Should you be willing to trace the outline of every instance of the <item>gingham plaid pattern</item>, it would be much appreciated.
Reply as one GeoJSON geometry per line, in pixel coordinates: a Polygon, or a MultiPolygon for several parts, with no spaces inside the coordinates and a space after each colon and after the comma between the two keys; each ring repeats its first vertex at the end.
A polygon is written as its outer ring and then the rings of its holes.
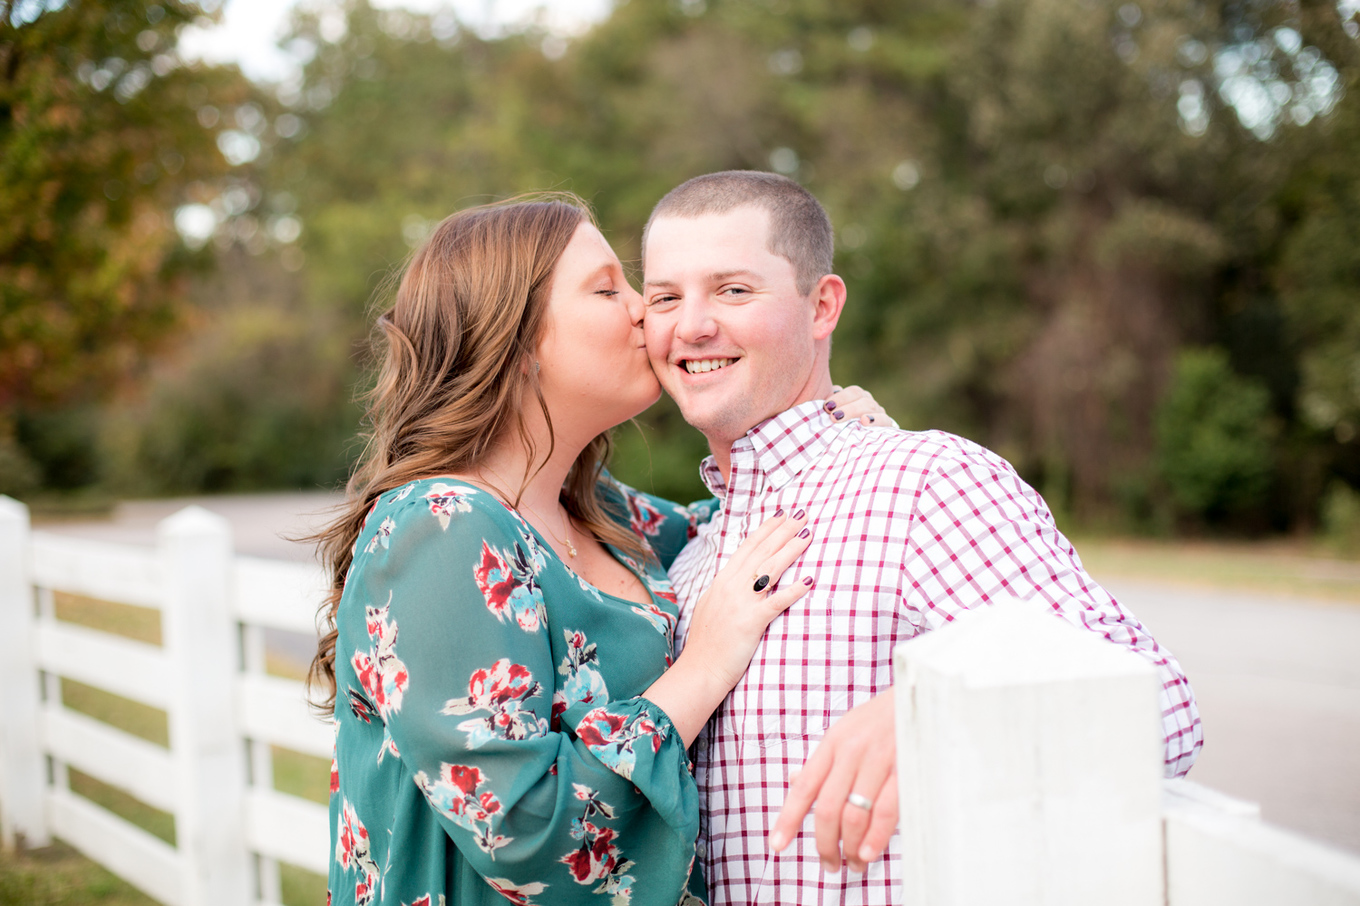
{"type": "Polygon", "coordinates": [[[901,896],[900,837],[866,873],[825,874],[817,858],[810,815],[799,837],[781,854],[770,853],[767,840],[793,770],[800,769],[830,722],[890,686],[892,647],[997,597],[1042,599],[1064,618],[1139,653],[1157,667],[1163,679],[1162,701],[1168,777],[1186,773],[1203,743],[1193,692],[1175,659],[1087,573],[1042,500],[1002,458],[971,442],[945,433],[868,430],[856,423],[830,425],[814,400],[766,421],[734,444],[727,484],[710,456],[701,468],[704,482],[724,503],[676,560],[669,574],[682,605],[677,640],[682,646],[696,600],[748,533],[779,509],[808,509],[813,544],[786,574],[787,582],[813,576],[815,588],[770,626],[747,672],[696,740],[696,772],[705,819],[700,847],[714,904],[889,904],[901,896]]]}

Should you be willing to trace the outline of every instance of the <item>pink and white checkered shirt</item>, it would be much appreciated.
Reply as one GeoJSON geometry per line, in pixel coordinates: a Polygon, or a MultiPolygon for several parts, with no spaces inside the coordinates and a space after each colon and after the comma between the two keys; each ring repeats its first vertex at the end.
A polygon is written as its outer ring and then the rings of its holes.
{"type": "Polygon", "coordinates": [[[889,904],[901,897],[900,837],[894,836],[885,856],[861,874],[823,872],[816,852],[811,815],[784,853],[771,853],[767,837],[783,802],[790,772],[801,768],[826,729],[839,715],[890,687],[892,648],[996,597],[1044,600],[1061,616],[1141,655],[1157,667],[1163,679],[1162,701],[1168,777],[1186,773],[1203,743],[1200,722],[1191,688],[1175,659],[1086,572],[1039,495],[1001,458],[974,443],[946,433],[865,429],[856,422],[829,425],[820,402],[811,400],[764,422],[733,445],[727,483],[711,457],[701,466],[702,479],[723,504],[674,562],[669,574],[682,606],[676,641],[682,645],[698,597],[745,537],[778,509],[808,509],[813,543],[788,574],[790,581],[812,575],[815,587],[770,625],[745,676],[696,739],[696,772],[704,821],[700,848],[714,905],[758,903],[809,904],[889,904]]]}

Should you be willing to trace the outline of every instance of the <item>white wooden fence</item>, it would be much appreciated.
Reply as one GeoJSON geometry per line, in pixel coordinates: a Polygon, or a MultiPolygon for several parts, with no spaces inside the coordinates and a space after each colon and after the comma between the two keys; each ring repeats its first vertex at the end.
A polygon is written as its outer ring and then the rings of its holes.
{"type": "Polygon", "coordinates": [[[331,727],[307,712],[302,684],[264,673],[264,633],[269,628],[315,634],[314,614],[325,584],[316,567],[233,556],[230,528],[226,519],[192,506],[161,522],[155,550],[30,532],[26,507],[0,496],[0,687],[7,691],[6,719],[0,723],[0,827],[7,848],[21,834],[29,845],[42,845],[55,835],[169,906],[233,906],[280,901],[279,861],[325,874],[328,862],[328,815],[324,806],[273,790],[271,745],[329,759],[332,751],[331,727]],[[166,711],[170,747],[166,749],[67,708],[61,702],[62,676],[166,711]],[[56,620],[53,595],[60,592],[155,609],[161,616],[162,645],[152,645],[56,620]],[[174,816],[176,846],[170,844],[71,791],[67,768],[74,768],[174,816]]]}
{"type": "MultiPolygon", "coordinates": [[[[59,837],[169,906],[233,906],[280,901],[279,861],[325,874],[329,855],[327,813],[322,806],[273,790],[271,745],[329,758],[331,730],[306,711],[301,684],[264,674],[264,632],[271,628],[311,634],[325,582],[315,567],[233,556],[226,520],[190,506],[160,524],[156,550],[29,532],[26,508],[0,496],[0,681],[9,707],[0,727],[0,828],[9,847],[20,833],[31,846],[59,837]],[[166,710],[171,744],[165,749],[78,713],[61,704],[61,676],[166,710]],[[163,645],[149,645],[55,620],[53,596],[57,591],[151,608],[161,613],[163,645]],[[67,768],[75,768],[175,816],[174,847],[71,791],[67,768]]],[[[1186,781],[1162,781],[1156,675],[1146,663],[1022,601],[982,610],[898,649],[896,700],[905,867],[903,901],[911,906],[1196,906],[1288,904],[1360,906],[1360,860],[1260,822],[1257,810],[1186,781]]]]}
{"type": "Polygon", "coordinates": [[[973,613],[951,625],[896,649],[896,696],[905,880],[903,901],[918,906],[1360,906],[1360,859],[1261,822],[1258,809],[1184,780],[1162,781],[1162,736],[1156,671],[1145,661],[1061,620],[1033,602],[1009,601],[973,613]]]}

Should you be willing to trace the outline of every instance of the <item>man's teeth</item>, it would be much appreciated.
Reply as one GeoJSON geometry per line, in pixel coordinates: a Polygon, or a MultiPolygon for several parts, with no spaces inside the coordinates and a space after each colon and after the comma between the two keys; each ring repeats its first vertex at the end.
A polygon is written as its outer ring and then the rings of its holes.
{"type": "Polygon", "coordinates": [[[735,362],[736,358],[714,358],[716,359],[693,360],[685,360],[684,365],[688,373],[694,374],[707,372],[723,368],[735,362]]]}

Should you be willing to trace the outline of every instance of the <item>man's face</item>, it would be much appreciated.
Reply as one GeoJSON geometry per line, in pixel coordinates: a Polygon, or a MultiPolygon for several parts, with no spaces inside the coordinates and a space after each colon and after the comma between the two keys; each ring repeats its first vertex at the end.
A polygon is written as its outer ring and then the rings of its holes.
{"type": "Polygon", "coordinates": [[[643,324],[650,361],[664,389],[675,399],[687,421],[704,433],[715,450],[724,449],[761,421],[813,396],[818,389],[814,322],[816,289],[806,298],[797,292],[794,265],[768,249],[768,212],[749,205],[726,213],[687,218],[662,216],[650,225],[645,252],[644,299],[646,312],[643,324]]]}

